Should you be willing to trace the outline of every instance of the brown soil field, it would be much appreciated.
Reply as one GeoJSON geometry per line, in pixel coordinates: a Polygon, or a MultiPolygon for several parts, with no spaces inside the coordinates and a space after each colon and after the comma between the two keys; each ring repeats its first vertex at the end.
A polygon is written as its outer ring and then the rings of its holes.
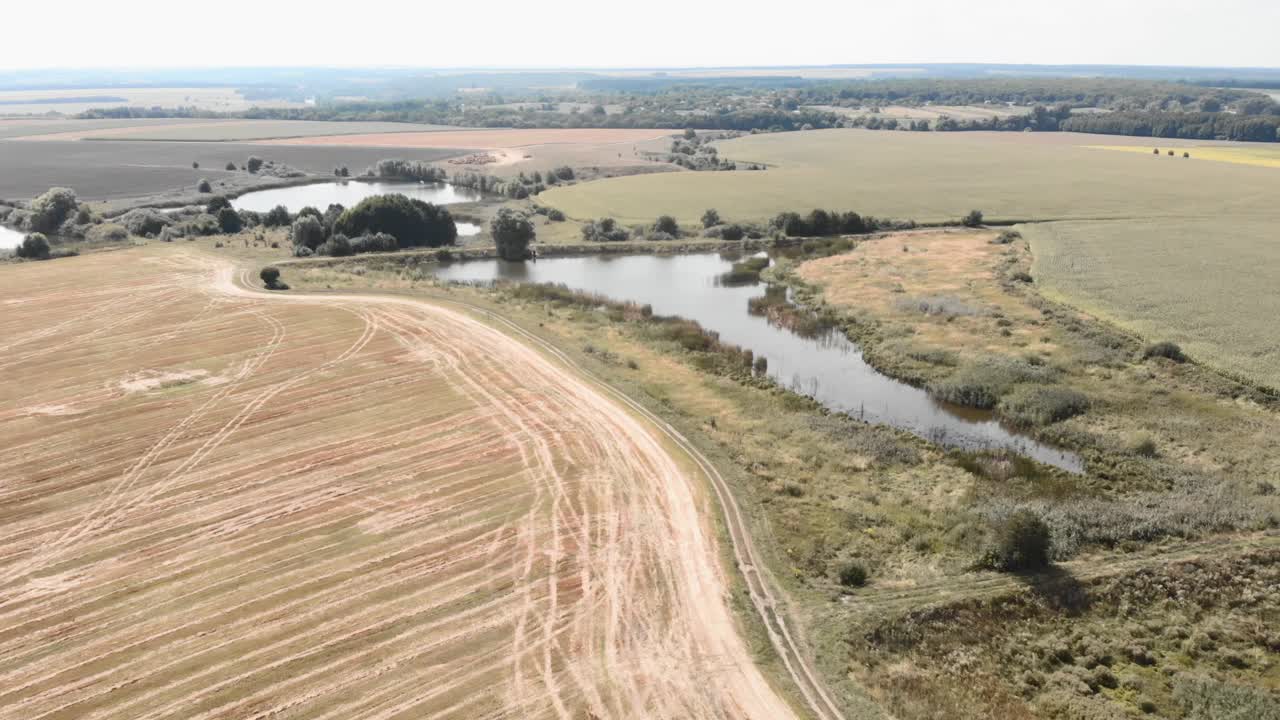
{"type": "Polygon", "coordinates": [[[714,500],[692,463],[647,424],[562,365],[466,313],[407,298],[265,293],[234,284],[234,265],[183,247],[150,247],[0,268],[0,429],[7,446],[0,465],[0,718],[639,718],[782,718],[794,716],[757,669],[728,605],[729,582],[711,513],[714,500]]]}
{"type": "Polygon", "coordinates": [[[672,134],[670,130],[650,129],[583,129],[468,130],[444,131],[421,133],[384,133],[309,137],[272,141],[263,144],[306,145],[347,145],[373,147],[411,148],[446,148],[450,147],[496,149],[558,144],[620,144],[640,142],[672,134]]]}

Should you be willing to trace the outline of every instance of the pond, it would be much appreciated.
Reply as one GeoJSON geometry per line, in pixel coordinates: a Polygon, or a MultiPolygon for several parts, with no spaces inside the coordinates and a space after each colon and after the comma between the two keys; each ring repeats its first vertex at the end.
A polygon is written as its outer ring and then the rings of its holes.
{"type": "Polygon", "coordinates": [[[551,258],[525,263],[491,260],[441,264],[434,274],[442,280],[468,282],[502,280],[536,283],[562,283],[573,289],[601,294],[615,300],[651,305],[656,314],[686,317],[719,334],[722,340],[748,349],[767,359],[769,373],[779,384],[813,398],[829,408],[872,422],[892,425],[943,445],[968,449],[1006,449],[1072,472],[1083,472],[1083,463],[1077,455],[1036,441],[1001,424],[991,413],[940,403],[923,390],[888,377],[866,364],[857,346],[836,330],[805,338],[748,312],[748,300],[766,294],[765,283],[729,287],[718,282],[720,276],[731,268],[732,261],[714,253],[673,256],[630,255],[551,258]]]}
{"type": "Polygon", "coordinates": [[[16,247],[21,244],[26,234],[24,233],[2,225],[0,225],[0,249],[11,249],[16,247]]]}
{"type": "Polygon", "coordinates": [[[350,207],[370,196],[395,193],[439,205],[478,201],[483,197],[481,192],[444,183],[398,182],[349,180],[276,188],[250,192],[232,200],[233,207],[237,210],[246,210],[264,213],[281,204],[294,214],[308,205],[323,211],[332,203],[350,207]]]}

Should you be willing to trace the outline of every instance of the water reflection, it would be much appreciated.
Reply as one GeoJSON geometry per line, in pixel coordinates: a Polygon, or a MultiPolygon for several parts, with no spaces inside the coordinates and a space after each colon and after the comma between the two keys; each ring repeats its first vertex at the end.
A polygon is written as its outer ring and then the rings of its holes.
{"type": "Polygon", "coordinates": [[[722,340],[742,346],[767,359],[769,375],[782,385],[814,398],[829,408],[873,422],[889,424],[947,446],[975,449],[1007,449],[1074,472],[1082,471],[1082,461],[1072,453],[1045,445],[1001,425],[989,412],[953,407],[936,401],[923,390],[880,374],[865,362],[859,349],[841,333],[828,328],[807,337],[792,331],[766,313],[754,314],[748,310],[751,299],[765,297],[766,286],[760,283],[732,286],[717,282],[735,260],[724,254],[709,253],[677,256],[629,255],[545,259],[521,264],[497,260],[444,264],[436,272],[441,279],[460,281],[504,280],[539,283],[562,283],[574,289],[596,293],[618,300],[651,305],[655,313],[689,318],[720,334],[722,340]]]}
{"type": "Polygon", "coordinates": [[[478,201],[483,198],[480,192],[443,183],[364,181],[349,180],[269,189],[247,193],[233,200],[233,207],[238,210],[247,210],[264,213],[279,205],[283,205],[291,212],[296,212],[307,206],[315,207],[323,211],[329,204],[340,204],[348,208],[370,196],[395,193],[439,205],[478,201]]]}

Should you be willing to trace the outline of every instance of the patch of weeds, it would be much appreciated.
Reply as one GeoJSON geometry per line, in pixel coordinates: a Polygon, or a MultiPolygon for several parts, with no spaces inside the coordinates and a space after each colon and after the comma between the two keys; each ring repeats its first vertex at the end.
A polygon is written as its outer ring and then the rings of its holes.
{"type": "Polygon", "coordinates": [[[1000,415],[1021,426],[1046,425],[1068,419],[1085,412],[1089,406],[1089,400],[1083,393],[1059,386],[1023,385],[1016,387],[999,401],[998,408],[1000,415]]]}

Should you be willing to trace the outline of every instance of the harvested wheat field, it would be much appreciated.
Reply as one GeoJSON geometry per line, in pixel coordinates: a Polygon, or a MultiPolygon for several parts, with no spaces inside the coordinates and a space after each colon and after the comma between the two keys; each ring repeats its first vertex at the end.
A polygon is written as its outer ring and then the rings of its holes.
{"type": "Polygon", "coordinates": [[[186,249],[153,247],[0,268],[0,427],[7,449],[0,457],[0,718],[153,718],[785,718],[793,715],[755,666],[727,605],[728,586],[702,481],[655,431],[560,365],[467,314],[406,299],[266,294],[237,288],[230,265],[186,249]]]}
{"type": "Polygon", "coordinates": [[[375,133],[303,137],[267,141],[263,144],[288,145],[347,145],[371,147],[428,148],[475,148],[496,149],[558,144],[595,145],[634,143],[674,134],[671,130],[651,129],[583,128],[570,129],[456,130],[452,131],[375,133]]]}

